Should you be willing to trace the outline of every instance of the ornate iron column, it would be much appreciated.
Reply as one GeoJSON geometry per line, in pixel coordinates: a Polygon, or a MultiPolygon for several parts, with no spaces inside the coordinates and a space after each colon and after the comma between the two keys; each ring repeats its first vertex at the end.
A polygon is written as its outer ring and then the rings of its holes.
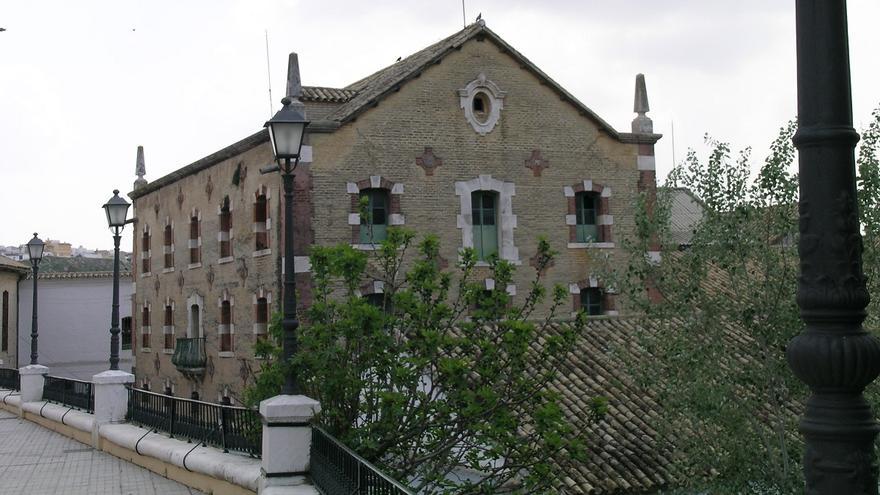
{"type": "Polygon", "coordinates": [[[845,1],[797,0],[796,7],[799,128],[793,140],[799,152],[800,190],[800,274],[797,300],[805,328],[788,346],[787,357],[792,370],[812,391],[799,427],[806,440],[804,467],[807,494],[878,494],[877,467],[873,444],[878,428],[869,405],[862,395],[863,389],[880,374],[880,343],[861,327],[869,297],[862,269],[862,246],[856,197],[854,151],[858,136],[852,126],[851,96],[846,9],[845,1]]]}
{"type": "Polygon", "coordinates": [[[31,260],[32,265],[33,283],[32,316],[31,344],[30,365],[37,365],[38,363],[38,290],[37,291],[38,280],[39,260],[31,260]]]}
{"type": "Polygon", "coordinates": [[[120,332],[119,323],[119,256],[121,233],[121,227],[114,227],[114,255],[112,297],[110,337],[110,370],[119,370],[119,336],[120,332]]]}
{"type": "MultiPolygon", "coordinates": [[[[282,362],[289,363],[297,350],[297,339],[296,332],[300,323],[297,318],[294,243],[294,221],[293,212],[294,190],[294,172],[295,164],[292,164],[290,159],[286,159],[281,169],[283,182],[284,196],[284,213],[285,217],[284,232],[284,265],[283,314],[282,325],[284,332],[282,343],[282,362]]],[[[295,375],[291,370],[287,370],[281,394],[286,395],[295,395],[300,393],[300,387],[295,375]]]]}

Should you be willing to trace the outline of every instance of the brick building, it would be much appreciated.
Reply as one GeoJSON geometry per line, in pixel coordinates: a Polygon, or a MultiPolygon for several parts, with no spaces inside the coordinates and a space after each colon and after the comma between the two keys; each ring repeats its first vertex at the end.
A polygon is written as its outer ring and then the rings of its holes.
{"type": "MultiPolygon", "coordinates": [[[[508,291],[515,296],[528,289],[538,236],[545,236],[560,255],[547,274],[547,284],[562,283],[570,288],[572,312],[582,308],[593,314],[616,315],[619,310],[613,294],[606,293],[595,274],[597,257],[621,258],[620,239],[634,230],[634,203],[639,193],[655,193],[653,145],[661,136],[652,132],[643,77],[637,77],[633,132],[618,132],[480,22],[344,88],[300,87],[295,54],[290,60],[288,95],[303,101],[310,122],[295,184],[295,258],[300,296],[307,303],[309,295],[308,245],[346,242],[366,250],[393,225],[440,236],[442,256],[453,263],[462,247],[474,247],[483,260],[493,253],[519,266],[508,291]],[[372,228],[362,225],[357,206],[362,195],[368,198],[372,228]]],[[[281,309],[281,180],[277,174],[261,175],[258,170],[274,161],[267,132],[261,131],[155,181],[146,182],[142,150],[138,152],[138,179],[132,194],[136,219],[133,261],[136,375],[138,385],[214,401],[228,395],[234,398],[259,367],[252,345],[265,332],[269,313],[281,309]]],[[[365,284],[364,295],[381,290],[381,284],[365,284]]],[[[494,286],[487,269],[482,268],[487,287],[494,286]]]]}

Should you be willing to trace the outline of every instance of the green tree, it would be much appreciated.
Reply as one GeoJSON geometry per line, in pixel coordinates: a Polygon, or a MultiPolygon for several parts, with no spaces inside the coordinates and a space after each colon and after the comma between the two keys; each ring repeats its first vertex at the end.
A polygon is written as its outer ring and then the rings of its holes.
{"type": "MultiPolygon", "coordinates": [[[[642,198],[636,238],[626,241],[631,261],[624,270],[609,268],[609,275],[627,296],[632,308],[654,322],[662,322],[662,331],[656,334],[646,332],[641,343],[655,358],[650,364],[632,363],[644,385],[656,391],[664,410],[663,432],[675,439],[683,486],[693,489],[709,489],[714,493],[800,493],[802,489],[802,442],[796,428],[807,391],[786,366],[785,346],[803,327],[795,300],[798,270],[798,189],[792,141],[797,124],[793,121],[781,128],[762,166],[754,178],[749,148],[735,155],[726,142],[705,138],[710,151],[707,158],[701,158],[692,150],[670,174],[650,216],[642,198]],[[705,211],[688,248],[680,251],[669,236],[671,196],[674,186],[686,186],[702,201],[705,211]],[[663,262],[653,263],[645,255],[652,238],[663,244],[663,262]],[[663,301],[653,304],[645,294],[645,286],[657,287],[663,301]]],[[[866,327],[876,327],[880,282],[880,170],[876,156],[880,138],[880,108],[863,134],[858,157],[860,210],[865,233],[865,268],[873,298],[866,327]]]]}
{"type": "MultiPolygon", "coordinates": [[[[308,395],[320,401],[323,409],[316,420],[358,453],[422,493],[494,493],[503,488],[523,493],[540,493],[558,478],[550,459],[576,462],[585,455],[583,434],[585,423],[604,413],[604,401],[594,400],[593,415],[576,424],[568,422],[546,384],[553,378],[585,323],[580,317],[565,332],[553,334],[542,332],[568,295],[564,287],[553,288],[551,314],[537,322],[531,318],[538,303],[548,295],[540,277],[554,256],[545,240],[540,240],[535,279],[522,303],[514,306],[505,290],[515,267],[494,257],[488,266],[496,288],[488,292],[474,274],[477,261],[473,250],[464,249],[454,273],[442,269],[437,238],[429,236],[417,243],[413,232],[390,228],[386,238],[373,253],[353,249],[347,245],[311,248],[314,300],[305,313],[298,353],[288,368],[277,360],[278,350],[272,341],[262,343],[260,351],[275,358],[268,361],[247,397],[251,404],[278,393],[283,373],[293,368],[308,395]],[[381,281],[384,287],[382,301],[360,298],[358,290],[365,282],[381,281]]],[[[272,330],[278,338],[280,331],[277,323],[272,330]]]]}

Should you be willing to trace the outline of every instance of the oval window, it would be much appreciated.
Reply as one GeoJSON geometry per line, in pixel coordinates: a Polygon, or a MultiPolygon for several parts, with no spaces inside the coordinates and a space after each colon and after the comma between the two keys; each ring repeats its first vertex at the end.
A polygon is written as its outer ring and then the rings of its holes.
{"type": "Polygon", "coordinates": [[[491,100],[487,94],[481,91],[474,94],[472,101],[472,108],[475,119],[481,124],[485,124],[489,118],[491,107],[491,100]]]}

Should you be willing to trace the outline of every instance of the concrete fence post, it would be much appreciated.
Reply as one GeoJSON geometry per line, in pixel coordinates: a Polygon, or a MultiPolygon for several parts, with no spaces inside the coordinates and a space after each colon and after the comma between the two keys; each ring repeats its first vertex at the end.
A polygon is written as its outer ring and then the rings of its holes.
{"type": "Polygon", "coordinates": [[[308,397],[300,395],[279,395],[261,402],[259,408],[263,423],[260,493],[271,493],[275,487],[302,485],[306,482],[304,477],[310,470],[311,427],[310,421],[320,410],[320,403],[308,397]]]}
{"type": "Polygon", "coordinates": [[[99,429],[104,424],[124,422],[128,409],[128,400],[129,396],[127,386],[135,381],[134,374],[119,370],[108,370],[93,376],[94,396],[94,423],[92,435],[93,444],[96,448],[100,447],[99,429]]]}
{"type": "Polygon", "coordinates": [[[42,400],[45,377],[49,372],[49,368],[41,365],[29,365],[19,369],[20,381],[21,404],[29,402],[34,402],[42,400]]]}

